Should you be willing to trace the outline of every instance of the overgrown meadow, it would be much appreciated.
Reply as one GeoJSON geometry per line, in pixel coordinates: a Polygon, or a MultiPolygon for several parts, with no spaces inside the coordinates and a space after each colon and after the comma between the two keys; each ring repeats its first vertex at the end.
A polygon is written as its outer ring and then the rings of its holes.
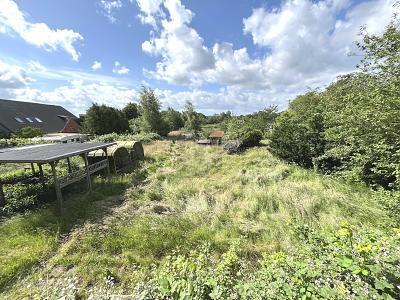
{"type": "Polygon", "coordinates": [[[399,292],[400,233],[394,219],[390,217],[379,199],[381,195],[360,184],[351,184],[285,163],[271,155],[265,147],[252,148],[239,155],[227,155],[221,148],[199,146],[193,143],[159,141],[146,146],[147,160],[130,173],[107,182],[99,178],[95,182],[95,193],[88,195],[71,191],[66,197],[67,212],[62,218],[57,217],[51,205],[4,220],[0,226],[0,244],[1,250],[0,287],[4,298],[76,298],[107,299],[113,295],[126,295],[139,299],[282,299],[294,298],[315,299],[396,298],[399,292]]]}

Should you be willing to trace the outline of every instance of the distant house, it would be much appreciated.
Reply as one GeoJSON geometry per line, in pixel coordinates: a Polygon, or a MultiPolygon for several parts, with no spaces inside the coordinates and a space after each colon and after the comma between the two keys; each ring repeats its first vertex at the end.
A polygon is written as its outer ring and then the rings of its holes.
{"type": "Polygon", "coordinates": [[[78,133],[80,129],[79,120],[77,117],[62,107],[61,106],[35,103],[0,99],[0,130],[7,134],[11,134],[24,127],[34,127],[41,128],[46,133],[78,133]]]}
{"type": "Polygon", "coordinates": [[[218,130],[213,130],[209,135],[209,139],[211,142],[211,144],[215,144],[219,145],[222,144],[222,139],[224,136],[224,131],[218,130]]]}

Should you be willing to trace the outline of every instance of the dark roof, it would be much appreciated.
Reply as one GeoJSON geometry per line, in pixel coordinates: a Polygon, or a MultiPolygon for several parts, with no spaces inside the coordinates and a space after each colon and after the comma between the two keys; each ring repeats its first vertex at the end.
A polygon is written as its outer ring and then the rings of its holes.
{"type": "Polygon", "coordinates": [[[61,106],[18,101],[10,100],[4,100],[0,99],[0,126],[8,129],[9,131],[14,132],[20,128],[28,126],[41,128],[46,133],[55,133],[61,131],[65,125],[65,119],[72,118],[77,118],[73,114],[69,112],[61,106]],[[17,117],[24,121],[23,123],[18,122],[15,118],[17,117]],[[30,118],[33,122],[29,122],[26,118],[30,118]],[[34,118],[38,118],[41,122],[34,118]]]}
{"type": "Polygon", "coordinates": [[[213,130],[209,135],[210,138],[222,138],[224,135],[224,131],[218,130],[213,130]]]}
{"type": "Polygon", "coordinates": [[[57,144],[51,144],[27,146],[14,148],[0,149],[0,163],[47,163],[69,157],[108,147],[117,144],[114,142],[110,143],[79,143],[57,144]]]}

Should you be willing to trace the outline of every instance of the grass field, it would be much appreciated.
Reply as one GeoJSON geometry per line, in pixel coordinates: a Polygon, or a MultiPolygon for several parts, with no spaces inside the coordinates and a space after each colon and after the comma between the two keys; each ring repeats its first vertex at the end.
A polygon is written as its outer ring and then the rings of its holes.
{"type": "Polygon", "coordinates": [[[181,254],[188,255],[194,250],[207,247],[210,259],[217,259],[235,245],[238,255],[247,262],[246,271],[258,268],[258,262],[265,254],[284,253],[300,247],[302,242],[295,229],[303,225],[320,232],[333,232],[344,221],[353,227],[365,230],[383,231],[391,226],[391,221],[384,211],[373,198],[369,189],[360,185],[353,185],[284,163],[271,155],[265,147],[253,148],[240,155],[228,156],[221,148],[199,146],[193,143],[172,143],[164,141],[146,145],[146,161],[132,173],[122,177],[113,177],[109,183],[97,178],[93,194],[69,194],[66,201],[67,211],[62,218],[56,217],[52,205],[3,220],[0,224],[0,290],[4,298],[20,298],[34,296],[41,298],[51,295],[71,295],[75,293],[85,297],[95,290],[103,295],[117,291],[128,294],[139,293],[160,263],[177,251],[181,254]]]}

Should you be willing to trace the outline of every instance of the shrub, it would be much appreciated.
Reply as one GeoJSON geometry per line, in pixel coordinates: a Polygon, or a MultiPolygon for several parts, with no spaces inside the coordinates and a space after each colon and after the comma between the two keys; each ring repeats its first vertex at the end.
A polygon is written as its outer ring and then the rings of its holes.
{"type": "Polygon", "coordinates": [[[27,126],[28,127],[23,127],[17,131],[15,133],[17,137],[22,138],[32,138],[42,136],[44,135],[44,131],[40,128],[33,127],[27,126]]]}
{"type": "Polygon", "coordinates": [[[344,223],[335,233],[314,232],[309,226],[302,226],[294,228],[294,233],[298,235],[303,242],[301,247],[296,247],[288,253],[279,252],[265,256],[260,262],[260,267],[254,272],[249,271],[236,248],[232,248],[217,261],[210,260],[209,249],[193,251],[188,256],[177,254],[167,257],[161,267],[155,270],[142,295],[163,299],[299,299],[395,299],[399,296],[400,272],[400,229],[395,229],[387,234],[372,232],[357,232],[348,224],[344,223]]]}

